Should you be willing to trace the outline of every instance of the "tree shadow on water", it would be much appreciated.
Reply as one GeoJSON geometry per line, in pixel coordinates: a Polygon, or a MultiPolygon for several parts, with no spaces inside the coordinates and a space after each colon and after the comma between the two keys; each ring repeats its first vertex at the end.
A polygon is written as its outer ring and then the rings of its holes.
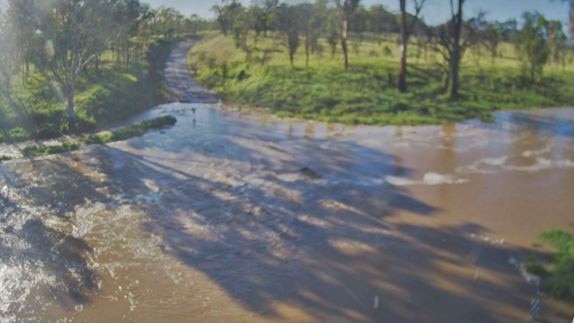
{"type": "MultiPolygon", "coordinates": [[[[146,213],[143,230],[161,237],[163,251],[188,266],[203,273],[242,307],[269,320],[409,322],[503,322],[524,320],[532,290],[508,262],[508,257],[528,254],[529,250],[488,242],[489,231],[475,224],[435,224],[431,220],[441,210],[416,198],[407,190],[370,177],[377,172],[408,175],[410,171],[394,164],[395,157],[369,148],[344,147],[332,152],[319,142],[319,148],[288,146],[294,158],[276,163],[259,163],[248,172],[236,174],[225,159],[210,154],[212,165],[202,169],[178,160],[162,159],[161,146],[148,155],[128,145],[101,147],[19,168],[14,181],[25,183],[34,182],[26,173],[51,174],[46,181],[36,181],[30,199],[39,205],[55,198],[67,202],[49,207],[65,222],[70,220],[67,215],[87,200],[113,202],[113,194],[127,197],[122,203],[131,203],[130,197],[142,196],[131,206],[146,213]],[[300,160],[309,161],[321,176],[309,176],[300,170],[300,160]],[[359,172],[363,170],[354,159],[364,159],[371,165],[356,179],[348,171],[359,172]],[[90,174],[90,169],[97,169],[99,174],[90,174]]],[[[37,257],[60,282],[52,292],[66,308],[87,303],[97,292],[97,278],[89,265],[91,249],[84,240],[47,225],[41,217],[28,219],[24,226],[6,233],[18,237],[30,245],[28,258],[37,257]]],[[[237,153],[264,158],[266,153],[251,147],[234,144],[237,153]]],[[[4,244],[0,249],[4,258],[11,250],[4,244]]],[[[194,151],[197,156],[206,152],[194,151]]]]}
{"type": "MultiPolygon", "coordinates": [[[[110,148],[107,154],[117,161],[108,163],[122,166],[109,171],[111,177],[130,178],[121,182],[123,191],[133,195],[156,194],[149,189],[149,181],[156,182],[162,193],[161,202],[139,205],[150,217],[144,229],[162,237],[164,250],[188,265],[205,273],[237,301],[250,310],[272,318],[283,317],[276,307],[279,303],[288,304],[318,319],[367,320],[371,312],[373,294],[357,295],[355,289],[373,291],[379,278],[378,262],[373,259],[393,238],[383,220],[400,210],[426,216],[431,215],[436,209],[409,196],[406,191],[382,183],[374,184],[322,178],[313,179],[298,171],[296,167],[282,167],[289,173],[258,171],[230,181],[220,178],[221,173],[198,173],[163,162],[158,158],[143,157],[131,152],[110,148]],[[353,289],[346,285],[355,281],[353,289]]],[[[346,161],[343,153],[328,155],[324,159],[346,161]]],[[[370,152],[384,164],[391,159],[385,154],[370,152]]],[[[324,166],[320,170],[330,169],[324,166]]]]}
{"type": "MultiPolygon", "coordinates": [[[[160,202],[139,205],[149,217],[144,229],[162,237],[164,251],[189,266],[204,273],[242,306],[269,319],[290,319],[306,317],[313,321],[388,321],[413,322],[430,321],[451,322],[470,321],[499,322],[520,320],[525,317],[532,290],[508,262],[510,255],[524,255],[530,251],[510,246],[493,244],[479,238],[488,233],[483,227],[471,224],[437,227],[414,223],[394,223],[393,219],[402,214],[418,217],[433,216],[439,209],[415,198],[405,189],[387,184],[308,177],[300,173],[262,172],[242,175],[240,180],[228,181],[207,169],[204,173],[162,161],[160,157],[143,157],[129,150],[112,150],[111,155],[122,160],[122,167],[115,169],[114,174],[132,179],[121,189],[132,194],[150,194],[149,181],[157,182],[163,195],[160,202]]],[[[381,164],[394,159],[372,150],[371,157],[380,157],[381,164]]],[[[395,165],[379,165],[381,169],[392,169],[395,165]]],[[[332,154],[324,159],[346,158],[332,154]]],[[[408,175],[409,170],[398,170],[408,175]]]]}

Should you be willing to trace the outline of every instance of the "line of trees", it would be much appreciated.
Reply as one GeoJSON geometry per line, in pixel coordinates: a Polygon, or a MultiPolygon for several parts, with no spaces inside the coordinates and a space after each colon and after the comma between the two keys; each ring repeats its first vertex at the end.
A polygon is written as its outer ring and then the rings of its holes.
{"type": "Polygon", "coordinates": [[[138,0],[8,0],[5,11],[0,13],[0,85],[2,95],[10,98],[14,75],[21,74],[25,82],[32,68],[36,72],[44,74],[50,79],[55,81],[66,105],[66,116],[72,130],[76,121],[75,100],[76,86],[80,75],[91,69],[99,71],[102,55],[107,54],[114,56],[117,64],[128,65],[138,63],[145,55],[148,46],[158,38],[171,39],[177,35],[211,27],[211,24],[195,16],[185,17],[176,10],[165,8],[153,9],[138,0]]]}
{"type": "MultiPolygon", "coordinates": [[[[568,40],[561,22],[548,20],[538,13],[526,13],[522,25],[515,19],[502,22],[486,21],[484,12],[472,17],[465,17],[466,0],[444,0],[451,13],[449,19],[445,23],[435,26],[427,25],[422,17],[427,0],[397,0],[400,9],[398,13],[391,12],[382,5],[375,5],[368,8],[362,6],[359,0],[318,0],[312,3],[301,3],[291,4],[287,1],[271,0],[254,1],[251,6],[245,7],[239,0],[232,0],[226,4],[214,6],[213,9],[217,16],[218,25],[223,34],[233,36],[238,46],[251,56],[257,44],[249,44],[246,39],[251,32],[256,37],[277,37],[286,46],[292,66],[299,48],[303,43],[307,66],[309,61],[309,55],[321,48],[320,42],[322,38],[329,46],[333,55],[337,52],[337,47],[341,49],[343,65],[345,69],[349,68],[349,37],[361,38],[366,34],[375,34],[381,37],[398,34],[401,53],[397,82],[397,91],[407,92],[408,60],[409,43],[414,36],[419,43],[437,53],[443,59],[439,65],[443,68],[445,77],[445,92],[453,99],[458,98],[460,93],[460,72],[462,59],[470,47],[488,53],[494,63],[499,53],[499,45],[504,42],[514,43],[521,53],[525,68],[532,79],[539,78],[547,61],[551,59],[556,62],[562,60],[568,45],[568,40]]],[[[572,19],[574,25],[574,1],[571,1],[572,19]]]]}

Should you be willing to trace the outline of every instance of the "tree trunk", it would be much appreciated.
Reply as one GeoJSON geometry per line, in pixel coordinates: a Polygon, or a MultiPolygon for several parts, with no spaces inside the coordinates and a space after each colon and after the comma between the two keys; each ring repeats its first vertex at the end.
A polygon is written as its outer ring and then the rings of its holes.
{"type": "Polygon", "coordinates": [[[8,76],[6,76],[5,81],[5,93],[8,98],[10,98],[12,97],[11,84],[11,78],[8,76]]]}
{"type": "Polygon", "coordinates": [[[310,37],[308,33],[307,33],[305,42],[305,46],[306,62],[306,67],[309,67],[310,53],[310,37]]]}
{"type": "Polygon", "coordinates": [[[70,131],[73,132],[76,130],[76,118],[74,105],[75,89],[73,84],[68,86],[67,96],[66,115],[66,116],[68,120],[70,131]]]}
{"type": "Polygon", "coordinates": [[[348,69],[349,65],[348,54],[348,48],[347,44],[348,36],[348,19],[349,18],[345,17],[342,19],[341,34],[341,41],[342,49],[344,57],[344,65],[345,69],[348,69]]]}
{"type": "Polygon", "coordinates": [[[443,89],[445,92],[448,91],[450,83],[450,72],[444,74],[447,75],[444,78],[443,89]]]}
{"type": "Polygon", "coordinates": [[[460,59],[460,49],[453,49],[453,51],[449,68],[449,78],[450,82],[449,91],[449,96],[451,99],[455,99],[459,97],[459,81],[460,59]]]}
{"type": "Polygon", "coordinates": [[[398,84],[398,88],[399,92],[404,93],[407,91],[407,54],[408,40],[407,21],[406,4],[406,0],[400,0],[401,20],[401,56],[399,76],[398,84]]]}
{"type": "Polygon", "coordinates": [[[455,99],[459,97],[459,75],[461,55],[461,46],[460,41],[462,32],[463,16],[463,4],[465,0],[458,0],[458,8],[457,13],[453,20],[452,26],[453,30],[453,39],[452,50],[449,67],[450,81],[449,96],[451,99],[455,99]]]}

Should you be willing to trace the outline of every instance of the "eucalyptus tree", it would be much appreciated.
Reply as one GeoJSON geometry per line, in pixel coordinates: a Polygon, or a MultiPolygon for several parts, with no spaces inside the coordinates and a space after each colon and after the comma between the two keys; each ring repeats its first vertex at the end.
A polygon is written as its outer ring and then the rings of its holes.
{"type": "Polygon", "coordinates": [[[35,12],[36,14],[38,0],[9,0],[6,21],[14,39],[18,39],[17,46],[21,57],[25,64],[25,73],[22,74],[25,78],[30,71],[30,63],[37,51],[35,50],[34,45],[36,18],[35,12]]]}
{"type": "Polygon", "coordinates": [[[12,25],[10,19],[6,13],[0,12],[0,90],[8,99],[11,95],[11,88],[13,76],[17,73],[20,66],[20,55],[16,30],[14,25],[12,25]]]}
{"type": "Polygon", "coordinates": [[[110,36],[113,37],[112,41],[118,52],[117,58],[124,57],[124,63],[129,64],[131,59],[130,50],[132,39],[139,34],[141,24],[145,19],[149,17],[149,8],[141,3],[137,0],[113,0],[111,3],[112,7],[109,9],[112,16],[111,17],[114,29],[110,36]],[[123,55],[118,54],[123,50],[123,55]]]}
{"type": "Polygon", "coordinates": [[[401,15],[400,29],[401,33],[401,55],[398,85],[398,90],[403,93],[407,91],[407,68],[408,46],[409,40],[416,25],[420,17],[421,12],[427,0],[412,0],[412,4],[414,8],[414,14],[409,15],[407,11],[407,0],[399,0],[401,15]]]}
{"type": "Polygon", "coordinates": [[[532,80],[537,80],[542,76],[544,67],[548,61],[551,55],[548,36],[549,35],[548,22],[544,16],[539,13],[527,12],[523,14],[524,24],[520,33],[518,47],[524,63],[525,70],[532,80]]]}
{"type": "Polygon", "coordinates": [[[334,0],[337,9],[337,13],[339,20],[339,27],[341,46],[343,52],[344,60],[344,66],[347,70],[349,66],[348,49],[348,42],[349,26],[349,22],[352,16],[356,11],[359,5],[360,0],[334,0]]]}
{"type": "Polygon", "coordinates": [[[300,39],[299,41],[300,31],[300,19],[298,16],[297,8],[284,3],[279,6],[278,13],[278,22],[277,27],[279,32],[285,40],[291,66],[293,67],[294,63],[295,55],[300,45],[300,39]]]}
{"type": "Polygon", "coordinates": [[[548,44],[550,52],[550,57],[553,63],[559,63],[564,61],[564,55],[567,48],[567,44],[568,38],[564,31],[563,25],[561,21],[557,20],[548,20],[546,26],[546,35],[548,39],[548,44]]]}
{"type": "Polygon", "coordinates": [[[296,25],[297,23],[304,39],[304,45],[306,61],[306,66],[309,67],[310,56],[311,52],[317,47],[320,35],[323,20],[320,14],[320,12],[314,4],[308,3],[302,3],[295,6],[295,14],[297,18],[296,25]]]}
{"type": "Polygon", "coordinates": [[[267,36],[269,32],[274,30],[277,22],[278,8],[280,4],[280,0],[254,0],[252,8],[253,10],[254,28],[257,33],[263,33],[264,36],[267,36]]]}
{"type": "Polygon", "coordinates": [[[229,4],[219,5],[213,5],[212,9],[216,14],[216,20],[222,33],[226,36],[231,33],[234,25],[240,14],[244,9],[240,1],[232,0],[229,4]]]}
{"type": "Polygon", "coordinates": [[[447,75],[445,87],[451,100],[459,98],[460,81],[460,65],[465,49],[471,44],[468,42],[463,43],[463,28],[465,25],[463,11],[466,0],[450,0],[450,7],[451,17],[447,23],[438,27],[438,34],[436,46],[437,51],[441,54],[446,64],[447,75]]]}
{"type": "Polygon", "coordinates": [[[84,67],[96,58],[106,47],[106,37],[110,31],[111,24],[110,2],[101,0],[46,0],[39,3],[38,28],[38,35],[44,42],[44,52],[36,63],[39,68],[52,75],[60,87],[66,102],[65,112],[71,132],[75,130],[76,122],[76,114],[74,101],[77,80],[84,67]]]}
{"type": "Polygon", "coordinates": [[[483,31],[482,40],[482,46],[485,47],[489,54],[493,65],[494,64],[498,55],[498,49],[501,42],[501,33],[499,29],[492,23],[488,23],[486,27],[483,31]]]}

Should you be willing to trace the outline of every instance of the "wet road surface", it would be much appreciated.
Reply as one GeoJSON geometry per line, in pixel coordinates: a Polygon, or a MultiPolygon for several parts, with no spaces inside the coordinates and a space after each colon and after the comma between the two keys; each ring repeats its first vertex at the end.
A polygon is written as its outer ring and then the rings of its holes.
{"type": "MultiPolygon", "coordinates": [[[[550,109],[532,112],[498,113],[494,124],[474,122],[436,127],[352,127],[280,120],[219,109],[216,97],[193,82],[186,69],[187,42],[174,50],[166,71],[169,84],[181,102],[155,108],[138,119],[170,114],[179,119],[174,128],[108,146],[92,146],[74,153],[38,159],[8,162],[0,170],[0,260],[0,321],[149,322],[182,322],[203,321],[226,322],[528,322],[530,300],[537,296],[536,279],[521,271],[521,261],[545,252],[532,246],[541,231],[554,228],[574,231],[574,109],[550,109]]],[[[547,322],[569,321],[574,313],[571,306],[544,298],[541,313],[547,322]]]]}

